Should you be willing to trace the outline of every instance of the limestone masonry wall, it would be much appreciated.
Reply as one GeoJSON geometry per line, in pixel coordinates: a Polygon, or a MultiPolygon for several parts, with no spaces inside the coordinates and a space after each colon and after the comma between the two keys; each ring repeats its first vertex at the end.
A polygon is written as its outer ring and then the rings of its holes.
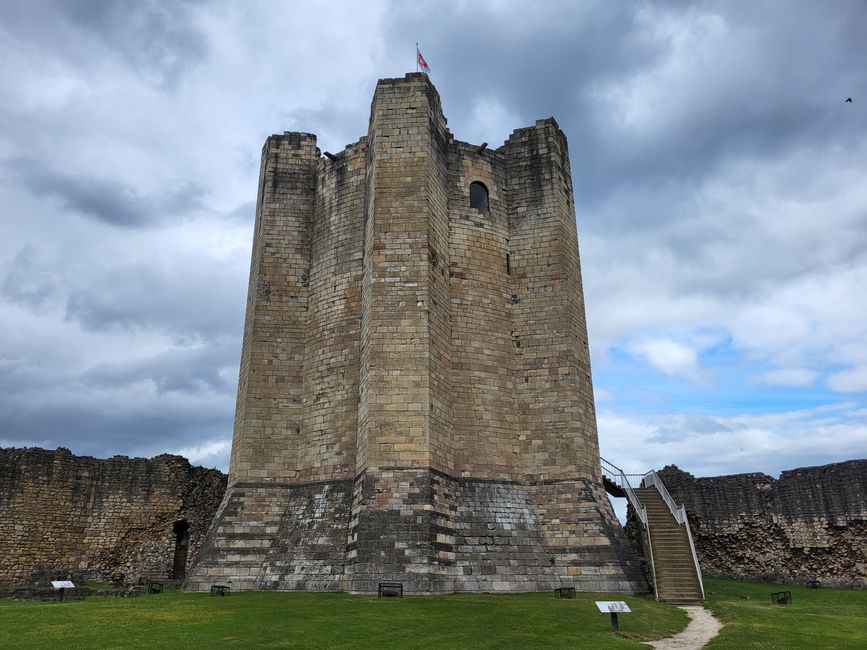
{"type": "Polygon", "coordinates": [[[168,579],[173,577],[177,542],[176,522],[185,522],[189,528],[184,566],[189,566],[216,511],[225,490],[226,478],[220,471],[191,466],[187,460],[178,456],[162,455],[151,459],[116,457],[105,460],[72,455],[66,448],[53,451],[35,448],[17,449],[0,449],[0,583],[16,585],[25,582],[37,566],[55,567],[86,579],[122,581],[135,581],[139,576],[168,579]]]}
{"type": "Polygon", "coordinates": [[[798,582],[818,580],[824,585],[867,587],[867,460],[854,460],[822,466],[801,468],[783,472],[778,480],[761,473],[742,474],[709,478],[697,478],[672,466],[664,468],[659,474],[675,500],[686,507],[703,573],[713,576],[798,582]]]}
{"type": "Polygon", "coordinates": [[[240,588],[375,590],[378,580],[401,580],[408,592],[545,589],[566,584],[589,590],[644,591],[647,586],[602,488],[567,139],[552,117],[515,131],[498,149],[461,142],[448,131],[438,92],[425,74],[409,74],[402,78],[378,80],[366,135],[342,151],[322,157],[312,134],[291,132],[269,136],[263,151],[228,492],[185,587],[200,591],[219,580],[240,588]],[[469,193],[473,181],[488,188],[488,207],[471,207],[469,193]]]}

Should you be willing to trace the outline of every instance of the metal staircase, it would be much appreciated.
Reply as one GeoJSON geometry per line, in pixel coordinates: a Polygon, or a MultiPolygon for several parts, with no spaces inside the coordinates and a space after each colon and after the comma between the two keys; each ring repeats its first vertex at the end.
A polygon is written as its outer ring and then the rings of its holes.
{"type": "Polygon", "coordinates": [[[703,580],[684,506],[677,506],[656,472],[652,471],[642,475],[627,475],[618,467],[602,458],[603,482],[607,491],[614,496],[627,497],[641,525],[642,541],[645,556],[649,561],[656,599],[661,601],[678,604],[692,604],[701,602],[704,598],[703,580]],[[631,480],[638,487],[633,487],[631,480]]]}

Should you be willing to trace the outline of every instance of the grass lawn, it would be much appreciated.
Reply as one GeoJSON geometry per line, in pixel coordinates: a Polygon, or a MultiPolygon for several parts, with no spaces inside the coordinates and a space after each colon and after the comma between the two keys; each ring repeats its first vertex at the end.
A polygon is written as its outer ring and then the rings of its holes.
{"type": "MultiPolygon", "coordinates": [[[[686,626],[686,613],[646,598],[625,597],[634,613],[621,615],[621,635],[612,634],[609,617],[597,612],[593,600],[623,598],[606,594],[579,594],[575,600],[558,600],[548,593],[505,595],[470,594],[396,599],[316,593],[237,593],[225,598],[167,590],[164,594],[125,599],[91,597],[84,601],[61,603],[18,602],[0,599],[0,648],[110,648],[219,647],[388,648],[637,648],[640,641],[670,636],[686,626]]],[[[707,605],[726,626],[708,648],[867,648],[867,591],[826,589],[706,579],[707,605]],[[770,592],[791,590],[794,603],[784,606],[771,604],[770,592]]]]}
{"type": "Polygon", "coordinates": [[[722,632],[706,647],[714,649],[735,648],[739,650],[753,648],[799,648],[820,649],[867,648],[867,590],[811,589],[802,586],[771,584],[710,579],[704,581],[707,599],[706,605],[724,625],[722,632]],[[779,591],[791,591],[793,603],[786,605],[772,605],[770,594],[779,591]]]}
{"type": "Polygon", "coordinates": [[[638,640],[666,637],[684,628],[688,619],[681,610],[657,603],[653,599],[579,593],[576,599],[555,599],[552,593],[502,595],[464,594],[393,599],[325,593],[237,593],[225,598],[167,590],[164,594],[128,599],[90,597],[83,601],[60,603],[18,602],[0,599],[0,648],[176,648],[221,647],[376,648],[639,648],[638,640]],[[598,599],[625,599],[634,613],[620,615],[621,635],[611,633],[610,616],[599,613],[593,603],[598,599]]]}

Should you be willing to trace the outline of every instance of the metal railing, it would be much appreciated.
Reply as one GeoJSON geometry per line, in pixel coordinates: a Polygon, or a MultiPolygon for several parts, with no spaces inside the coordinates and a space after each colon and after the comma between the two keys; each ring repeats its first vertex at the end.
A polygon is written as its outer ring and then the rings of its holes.
{"type": "Polygon", "coordinates": [[[602,458],[601,461],[603,474],[613,483],[624,490],[632,485],[640,485],[645,474],[626,474],[617,466],[602,458]]]}
{"type": "MultiPolygon", "coordinates": [[[[635,494],[626,474],[617,466],[604,459],[601,459],[602,469],[603,474],[616,485],[620,487],[625,491],[628,500],[645,529],[653,581],[655,598],[659,600],[656,571],[651,539],[649,522],[646,509],[635,494]]],[[[631,475],[641,477],[644,475],[631,475]]]]}
{"type": "Polygon", "coordinates": [[[690,528],[686,510],[684,504],[678,507],[662,481],[655,470],[652,470],[645,474],[642,482],[643,487],[655,487],[677,522],[685,527],[690,549],[703,599],[705,595],[702,576],[700,566],[690,528]]]}
{"type": "Polygon", "coordinates": [[[662,498],[668,507],[675,519],[679,524],[683,524],[686,520],[686,512],[683,506],[678,507],[671,496],[664,484],[659,477],[656,471],[652,470],[643,476],[642,487],[656,487],[662,498]]]}

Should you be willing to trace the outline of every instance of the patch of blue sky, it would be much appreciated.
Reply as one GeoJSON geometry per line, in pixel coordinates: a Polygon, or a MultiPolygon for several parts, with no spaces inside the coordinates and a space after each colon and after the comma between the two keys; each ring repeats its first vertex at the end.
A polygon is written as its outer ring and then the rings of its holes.
{"type": "Polygon", "coordinates": [[[775,369],[764,363],[747,361],[726,340],[700,352],[698,358],[699,365],[706,374],[708,380],[700,382],[684,377],[665,373],[623,347],[610,348],[604,361],[594,366],[594,385],[601,396],[598,407],[622,412],[661,413],[703,413],[723,415],[754,414],[816,409],[822,406],[849,403],[853,396],[832,391],[824,385],[821,374],[811,385],[801,387],[768,385],[759,378],[775,369]]]}

